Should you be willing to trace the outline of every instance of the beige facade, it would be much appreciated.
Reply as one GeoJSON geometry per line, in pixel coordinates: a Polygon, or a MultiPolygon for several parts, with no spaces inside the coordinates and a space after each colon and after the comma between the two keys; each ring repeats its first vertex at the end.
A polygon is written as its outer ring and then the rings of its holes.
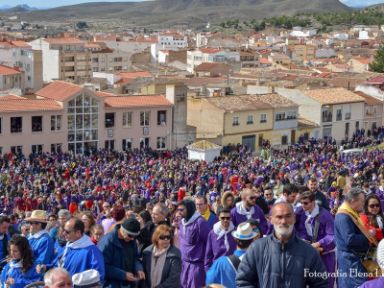
{"type": "Polygon", "coordinates": [[[10,151],[21,152],[27,155],[32,152],[45,152],[70,151],[77,153],[90,152],[100,148],[113,149],[119,151],[148,147],[159,150],[172,149],[171,135],[173,123],[172,104],[166,97],[161,95],[139,96],[120,96],[94,91],[72,84],[60,81],[54,81],[53,83],[36,92],[36,99],[30,99],[10,95],[0,100],[0,149],[3,154],[10,151]]]}
{"type": "Polygon", "coordinates": [[[59,79],[68,81],[72,81],[76,83],[83,83],[91,80],[92,76],[91,56],[91,52],[87,51],[78,51],[74,52],[70,51],[61,51],[59,55],[59,79]]]}
{"type": "Polygon", "coordinates": [[[24,89],[24,82],[23,73],[16,71],[13,73],[1,73],[2,68],[0,65],[0,90],[20,89],[22,92],[24,89]]]}
{"type": "Polygon", "coordinates": [[[273,108],[269,105],[262,102],[254,96],[244,95],[240,96],[231,96],[208,98],[192,98],[188,99],[188,111],[187,124],[196,127],[196,140],[206,139],[220,145],[224,145],[241,143],[247,145],[251,150],[255,150],[262,142],[262,140],[267,140],[270,136],[273,125],[273,108]]]}

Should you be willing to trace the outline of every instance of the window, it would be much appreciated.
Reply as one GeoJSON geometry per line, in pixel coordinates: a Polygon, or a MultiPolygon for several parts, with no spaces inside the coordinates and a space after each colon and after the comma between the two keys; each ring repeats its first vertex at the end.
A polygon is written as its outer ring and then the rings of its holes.
{"type": "Polygon", "coordinates": [[[0,134],[2,134],[2,117],[0,117],[0,134]]]}
{"type": "Polygon", "coordinates": [[[267,114],[261,114],[260,117],[260,123],[266,123],[267,121],[267,114]]]}
{"type": "Polygon", "coordinates": [[[157,149],[161,150],[166,148],[166,137],[157,137],[157,149]]]}
{"type": "Polygon", "coordinates": [[[288,143],[288,137],[289,136],[286,135],[282,136],[281,143],[283,145],[287,145],[288,143]]]}
{"type": "Polygon", "coordinates": [[[123,127],[128,128],[128,127],[132,127],[132,112],[123,112],[123,127]]]}
{"type": "Polygon", "coordinates": [[[41,132],[42,130],[42,116],[32,116],[32,132],[41,132]]]}
{"type": "Polygon", "coordinates": [[[323,110],[322,113],[322,122],[332,122],[332,112],[328,110],[323,110]]]}
{"type": "Polygon", "coordinates": [[[341,109],[337,109],[336,114],[336,121],[341,121],[342,119],[342,110],[341,109]]]}
{"type": "Polygon", "coordinates": [[[235,126],[239,126],[240,125],[239,121],[239,117],[238,116],[234,116],[233,119],[232,125],[235,126]]]}
{"type": "Polygon", "coordinates": [[[123,61],[122,57],[115,57],[114,60],[114,62],[122,62],[123,61]]]}
{"type": "Polygon", "coordinates": [[[285,119],[290,120],[296,119],[296,111],[288,111],[287,114],[287,118],[285,119]]]}
{"type": "Polygon", "coordinates": [[[41,144],[37,144],[39,145],[32,145],[32,153],[35,154],[42,154],[43,150],[43,145],[41,144]]]}
{"type": "Polygon", "coordinates": [[[115,150],[114,149],[114,142],[116,141],[112,140],[106,140],[105,143],[105,149],[111,151],[115,150]]]}
{"type": "Polygon", "coordinates": [[[140,126],[149,126],[150,116],[150,111],[141,111],[140,114],[140,126]]]}
{"type": "Polygon", "coordinates": [[[57,131],[61,130],[61,128],[62,116],[60,115],[51,115],[51,131],[57,131]]]}
{"type": "Polygon", "coordinates": [[[123,139],[122,142],[122,150],[124,151],[128,151],[132,150],[132,139],[130,138],[126,139],[123,139]]]}
{"type": "Polygon", "coordinates": [[[165,125],[166,123],[166,111],[164,110],[162,111],[158,111],[157,114],[157,124],[160,125],[165,125]]]}
{"type": "Polygon", "coordinates": [[[359,121],[356,121],[355,124],[355,130],[359,130],[359,121]]]}
{"type": "Polygon", "coordinates": [[[62,151],[62,145],[61,143],[57,143],[55,144],[51,144],[51,153],[54,154],[61,153],[62,151]]]}
{"type": "Polygon", "coordinates": [[[14,154],[22,154],[22,146],[11,146],[11,152],[14,154]]]}
{"type": "Polygon", "coordinates": [[[109,128],[114,127],[115,117],[115,113],[105,113],[105,128],[109,128]]]}
{"type": "Polygon", "coordinates": [[[351,118],[351,112],[347,112],[346,114],[345,112],[345,120],[350,120],[351,118]]]}
{"type": "Polygon", "coordinates": [[[254,123],[253,119],[253,115],[248,115],[247,118],[246,124],[249,125],[253,124],[254,123]]]}
{"type": "Polygon", "coordinates": [[[18,133],[22,132],[22,117],[11,117],[11,133],[18,133]]]}
{"type": "Polygon", "coordinates": [[[275,120],[278,121],[282,121],[286,119],[285,116],[285,112],[279,112],[281,113],[276,113],[276,117],[275,120]]]}

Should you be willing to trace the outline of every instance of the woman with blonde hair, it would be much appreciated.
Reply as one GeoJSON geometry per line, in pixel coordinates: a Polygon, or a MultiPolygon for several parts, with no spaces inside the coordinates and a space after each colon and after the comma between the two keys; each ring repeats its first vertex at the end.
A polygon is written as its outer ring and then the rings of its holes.
{"type": "Polygon", "coordinates": [[[143,263],[145,275],[146,275],[145,282],[147,288],[180,288],[181,260],[181,255],[180,250],[173,245],[173,237],[172,228],[166,225],[159,225],[154,232],[152,238],[152,242],[153,244],[146,248],[143,253],[143,263]]]}

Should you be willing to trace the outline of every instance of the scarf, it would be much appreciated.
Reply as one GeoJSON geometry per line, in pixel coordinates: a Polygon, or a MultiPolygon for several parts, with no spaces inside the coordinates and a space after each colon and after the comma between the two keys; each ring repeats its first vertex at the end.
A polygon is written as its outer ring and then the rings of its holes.
{"type": "Polygon", "coordinates": [[[251,207],[249,211],[247,211],[243,204],[243,202],[240,202],[236,204],[236,211],[241,215],[245,215],[248,220],[252,218],[252,216],[254,213],[254,207],[251,207]]]}
{"type": "Polygon", "coordinates": [[[165,263],[167,251],[168,251],[170,246],[169,247],[165,249],[159,250],[154,246],[151,259],[151,288],[153,288],[158,287],[161,282],[162,274],[165,263]]]}
{"type": "Polygon", "coordinates": [[[210,216],[211,212],[211,211],[207,208],[205,212],[202,214],[201,215],[207,222],[210,216]]]}
{"type": "Polygon", "coordinates": [[[182,220],[182,225],[185,227],[193,223],[194,222],[201,216],[200,213],[196,211],[188,221],[185,221],[184,217],[182,220]]]}
{"type": "Polygon", "coordinates": [[[10,269],[8,270],[7,275],[9,277],[13,271],[14,269],[18,268],[22,269],[22,262],[23,264],[22,260],[21,260],[17,262],[14,260],[13,260],[9,262],[10,269]]]}
{"type": "Polygon", "coordinates": [[[383,220],[381,216],[376,216],[376,220],[378,225],[380,229],[383,229],[384,225],[383,220]]]}
{"type": "Polygon", "coordinates": [[[234,226],[232,222],[230,222],[230,225],[228,229],[226,230],[224,230],[220,222],[218,222],[214,224],[213,229],[214,233],[218,236],[217,239],[217,240],[221,239],[224,235],[224,243],[226,250],[226,252],[228,252],[230,248],[228,240],[228,234],[232,231],[233,231],[235,227],[234,226]]]}
{"type": "Polygon", "coordinates": [[[44,234],[48,234],[49,233],[45,230],[42,230],[34,234],[30,234],[29,238],[37,239],[43,236],[44,234]]]}
{"type": "Polygon", "coordinates": [[[76,241],[72,242],[67,242],[63,255],[59,262],[59,266],[62,267],[64,266],[65,258],[70,248],[71,249],[80,249],[88,247],[94,245],[89,236],[85,235],[84,234],[81,238],[76,241]]]}
{"type": "Polygon", "coordinates": [[[312,237],[313,237],[313,233],[312,222],[316,217],[317,216],[319,215],[320,211],[318,204],[316,203],[314,208],[312,212],[306,211],[305,214],[307,217],[306,221],[305,222],[305,227],[308,235],[312,237]]]}
{"type": "Polygon", "coordinates": [[[342,210],[344,210],[351,216],[356,220],[357,220],[358,223],[363,226],[363,224],[360,218],[359,213],[352,209],[347,202],[343,202],[343,204],[339,207],[337,212],[339,213],[342,210]]]}

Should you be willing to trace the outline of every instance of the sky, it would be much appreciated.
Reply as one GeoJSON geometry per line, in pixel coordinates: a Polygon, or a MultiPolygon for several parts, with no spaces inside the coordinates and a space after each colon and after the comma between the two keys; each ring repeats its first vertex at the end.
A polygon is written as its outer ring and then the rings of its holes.
{"type": "Polygon", "coordinates": [[[88,2],[139,2],[144,0],[141,0],[108,0],[10,0],[0,0],[0,6],[8,5],[10,6],[14,6],[23,4],[27,4],[31,7],[42,8],[46,8],[62,6],[71,5],[88,2]]]}
{"type": "MultiPolygon", "coordinates": [[[[8,5],[10,6],[14,6],[22,4],[27,4],[32,7],[43,8],[47,8],[61,6],[70,5],[88,2],[119,2],[115,0],[10,0],[0,0],[0,6],[8,5]]],[[[340,1],[350,6],[357,7],[367,6],[380,3],[384,3],[384,0],[342,0],[340,1]]],[[[138,2],[145,0],[120,0],[120,2],[138,2]]]]}

